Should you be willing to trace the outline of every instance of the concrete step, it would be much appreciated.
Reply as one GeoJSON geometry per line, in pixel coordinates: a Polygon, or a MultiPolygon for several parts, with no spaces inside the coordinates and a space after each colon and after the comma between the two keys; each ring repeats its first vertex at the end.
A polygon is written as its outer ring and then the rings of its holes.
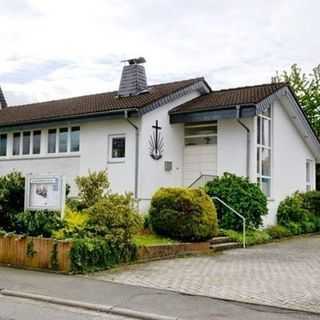
{"type": "Polygon", "coordinates": [[[213,238],[209,241],[211,245],[212,244],[216,244],[225,243],[232,242],[232,241],[229,237],[225,236],[218,236],[213,238]]]}
{"type": "Polygon", "coordinates": [[[241,245],[239,243],[235,242],[227,242],[225,243],[211,244],[210,247],[211,250],[216,252],[221,251],[237,248],[241,247],[241,245]]]}

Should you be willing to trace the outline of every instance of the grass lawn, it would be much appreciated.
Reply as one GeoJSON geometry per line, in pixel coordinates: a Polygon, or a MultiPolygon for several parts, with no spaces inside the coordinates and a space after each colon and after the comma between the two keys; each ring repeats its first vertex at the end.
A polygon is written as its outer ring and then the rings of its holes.
{"type": "Polygon", "coordinates": [[[137,246],[145,246],[167,244],[172,244],[177,243],[179,242],[168,238],[166,238],[153,234],[139,234],[134,236],[134,241],[137,246]]]}

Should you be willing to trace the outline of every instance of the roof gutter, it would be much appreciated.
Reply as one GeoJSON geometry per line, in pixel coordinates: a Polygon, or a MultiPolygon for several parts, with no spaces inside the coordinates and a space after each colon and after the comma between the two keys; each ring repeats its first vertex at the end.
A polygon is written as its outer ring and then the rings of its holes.
{"type": "Polygon", "coordinates": [[[246,145],[247,143],[246,150],[246,173],[248,180],[250,177],[250,150],[251,142],[250,133],[250,129],[240,120],[241,112],[241,107],[242,106],[238,105],[236,107],[236,119],[239,124],[245,129],[246,133],[246,145]]]}

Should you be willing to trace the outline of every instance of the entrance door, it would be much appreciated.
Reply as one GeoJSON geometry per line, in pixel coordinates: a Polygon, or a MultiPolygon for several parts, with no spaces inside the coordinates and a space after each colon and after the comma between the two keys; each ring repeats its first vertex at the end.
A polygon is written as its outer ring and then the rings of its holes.
{"type": "Polygon", "coordinates": [[[215,122],[210,124],[196,124],[185,126],[185,136],[184,159],[184,185],[189,186],[198,178],[202,175],[217,175],[217,126],[215,122]]]}

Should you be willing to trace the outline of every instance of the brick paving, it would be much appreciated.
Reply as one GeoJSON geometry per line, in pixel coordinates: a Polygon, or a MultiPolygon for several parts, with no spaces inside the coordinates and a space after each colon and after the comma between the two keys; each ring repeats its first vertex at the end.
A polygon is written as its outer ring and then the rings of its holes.
{"type": "Polygon", "coordinates": [[[244,302],[255,303],[315,312],[320,313],[320,235],[315,236],[297,238],[290,240],[252,247],[247,249],[234,249],[215,256],[201,256],[158,261],[135,265],[116,271],[100,272],[92,276],[97,279],[141,286],[178,291],[185,293],[228,299],[244,302]]]}

